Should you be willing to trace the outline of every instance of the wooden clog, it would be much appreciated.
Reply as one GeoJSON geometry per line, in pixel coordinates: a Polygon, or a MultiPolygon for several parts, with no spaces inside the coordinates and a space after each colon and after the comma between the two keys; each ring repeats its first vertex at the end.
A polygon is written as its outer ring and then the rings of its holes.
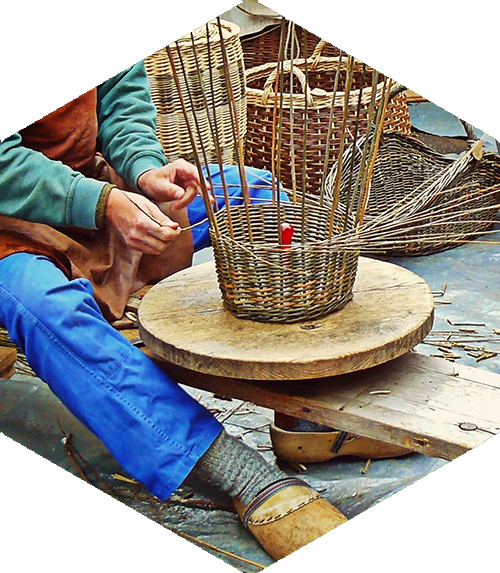
{"type": "Polygon", "coordinates": [[[319,462],[329,461],[340,456],[353,456],[368,459],[379,459],[397,457],[411,453],[411,450],[377,440],[337,431],[309,432],[297,432],[283,429],[271,423],[270,434],[274,452],[279,460],[298,463],[319,462]]]}
{"type": "Polygon", "coordinates": [[[263,492],[247,507],[236,499],[233,500],[238,514],[244,524],[270,556],[277,560],[281,559],[297,550],[347,521],[346,517],[323,497],[300,480],[290,478],[268,488],[263,492]]]}

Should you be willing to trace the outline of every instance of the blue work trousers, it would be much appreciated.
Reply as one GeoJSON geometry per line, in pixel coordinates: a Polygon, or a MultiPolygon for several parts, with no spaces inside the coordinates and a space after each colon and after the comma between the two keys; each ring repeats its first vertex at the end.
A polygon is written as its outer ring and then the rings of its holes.
{"type": "MultiPolygon", "coordinates": [[[[0,260],[0,324],[7,328],[10,338],[21,348],[34,371],[52,390],[75,416],[100,438],[123,468],[142,483],[158,498],[165,499],[179,486],[223,428],[210,412],[195,400],[140,350],[136,348],[104,319],[93,297],[92,283],[85,279],[70,280],[46,257],[21,252],[0,260]]],[[[258,187],[269,183],[271,174],[250,169],[247,174],[250,183],[257,186],[251,190],[253,197],[269,197],[269,190],[258,187]]],[[[195,251],[209,246],[208,222],[193,228],[195,251]]],[[[188,208],[190,224],[195,224],[207,217],[202,198],[196,198],[188,208]]],[[[226,167],[225,175],[235,202],[241,201],[241,188],[235,185],[239,180],[236,167],[226,167]]],[[[214,166],[211,170],[215,194],[221,194],[219,169],[214,166]]]]}

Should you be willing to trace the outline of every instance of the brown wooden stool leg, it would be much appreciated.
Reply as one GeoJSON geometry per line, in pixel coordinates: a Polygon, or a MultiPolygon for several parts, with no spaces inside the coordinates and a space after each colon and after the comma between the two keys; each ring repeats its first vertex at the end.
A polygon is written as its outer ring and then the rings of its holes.
{"type": "Polygon", "coordinates": [[[287,430],[292,430],[300,423],[300,419],[289,415],[280,413],[275,411],[274,414],[274,422],[276,426],[282,429],[287,430]]]}
{"type": "Polygon", "coordinates": [[[14,374],[15,370],[15,363],[17,359],[17,352],[15,348],[5,347],[0,347],[0,378],[9,378],[14,374]]]}

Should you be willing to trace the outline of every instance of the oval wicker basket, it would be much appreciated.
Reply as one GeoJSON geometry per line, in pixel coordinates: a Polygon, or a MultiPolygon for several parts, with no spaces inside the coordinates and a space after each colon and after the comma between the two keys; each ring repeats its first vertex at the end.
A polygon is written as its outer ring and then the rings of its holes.
{"type": "Polygon", "coordinates": [[[331,210],[314,205],[307,207],[291,203],[282,203],[278,209],[276,204],[257,204],[231,208],[229,222],[227,210],[217,212],[218,234],[211,228],[210,232],[219,285],[225,305],[237,317],[266,322],[291,323],[319,317],[341,308],[350,300],[358,266],[358,253],[345,251],[332,247],[328,240],[331,210]],[[280,244],[278,232],[280,221],[290,223],[297,230],[292,244],[288,247],[280,244]],[[249,235],[249,221],[252,232],[252,240],[249,235]]]}
{"type": "MultiPolygon", "coordinates": [[[[305,168],[307,179],[306,194],[319,195],[323,176],[332,106],[334,106],[330,151],[328,155],[327,172],[337,160],[342,132],[347,58],[332,58],[321,56],[315,59],[315,66],[303,59],[283,62],[285,70],[294,69],[293,92],[290,86],[290,73],[284,73],[285,81],[282,94],[275,94],[274,87],[277,64],[272,62],[247,70],[247,114],[246,163],[251,166],[270,170],[272,165],[274,105],[276,97],[284,111],[282,119],[280,178],[283,186],[289,189],[301,187],[304,162],[303,150],[306,149],[305,168]],[[334,80],[340,61],[341,69],[338,88],[334,98],[334,80]],[[306,64],[309,86],[304,80],[306,64]]],[[[373,68],[368,68],[362,85],[362,62],[355,61],[355,84],[350,93],[347,122],[345,131],[346,145],[352,143],[354,133],[366,133],[372,89],[370,83],[374,73],[373,68]],[[361,105],[358,110],[358,101],[361,89],[361,105]]],[[[396,93],[387,106],[383,129],[409,133],[411,128],[405,96],[401,93],[396,93]]],[[[376,88],[379,102],[383,92],[383,77],[379,76],[376,88]]]]}
{"type": "MultiPolygon", "coordinates": [[[[415,138],[395,133],[384,133],[381,138],[372,176],[370,193],[364,221],[366,225],[378,220],[383,216],[392,223],[391,238],[385,246],[379,244],[375,249],[368,243],[361,247],[362,254],[389,256],[407,256],[428,255],[456,247],[488,230],[497,219],[500,200],[500,155],[485,151],[478,160],[472,154],[467,162],[460,158],[454,159],[439,153],[415,138]],[[413,217],[405,220],[409,208],[413,215],[422,215],[422,221],[415,226],[413,217]],[[444,216],[440,210],[446,204],[444,216]]],[[[334,168],[328,178],[326,199],[331,201],[334,168]]],[[[358,153],[354,161],[359,162],[360,157],[358,153]]],[[[343,193],[341,184],[340,197],[342,201],[343,193]]],[[[345,154],[353,152],[351,147],[345,154]]]]}
{"type": "MultiPolygon", "coordinates": [[[[190,34],[183,37],[178,41],[182,63],[175,43],[170,44],[183,95],[199,155],[201,156],[201,141],[209,163],[217,162],[216,141],[220,147],[224,164],[234,164],[237,160],[233,121],[230,105],[230,96],[223,67],[224,61],[218,24],[213,21],[208,23],[208,39],[206,26],[202,26],[193,32],[194,46],[190,34]],[[186,70],[187,85],[182,70],[182,65],[186,70]],[[193,101],[191,106],[189,92],[193,101]]],[[[166,50],[162,49],[144,59],[150,86],[152,99],[157,111],[157,134],[169,162],[181,157],[193,162],[194,153],[171,67],[166,50]]],[[[244,139],[246,132],[245,70],[238,26],[232,22],[221,21],[225,51],[227,56],[230,84],[237,110],[239,136],[244,139]]]]}

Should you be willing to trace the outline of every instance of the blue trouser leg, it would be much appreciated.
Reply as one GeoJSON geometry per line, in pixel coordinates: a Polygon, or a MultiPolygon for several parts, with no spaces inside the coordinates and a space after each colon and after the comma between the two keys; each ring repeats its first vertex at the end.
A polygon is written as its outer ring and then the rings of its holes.
{"type": "Polygon", "coordinates": [[[26,253],[12,255],[0,260],[0,324],[6,327],[12,340],[22,349],[36,374],[46,382],[72,413],[101,439],[121,465],[160,499],[165,499],[179,486],[222,429],[212,414],[182,389],[156,365],[105,321],[92,295],[92,284],[84,279],[69,280],[48,258],[26,253]]]}
{"type": "MultiPolygon", "coordinates": [[[[188,207],[188,215],[190,224],[195,226],[192,230],[195,252],[210,246],[210,241],[208,224],[196,225],[207,217],[202,197],[198,196],[188,207]]],[[[253,202],[257,203],[268,202],[272,199],[272,192],[271,188],[272,176],[269,171],[246,167],[245,173],[249,188],[249,194],[253,202]]],[[[231,205],[239,205],[243,204],[240,182],[239,170],[237,166],[226,165],[223,170],[231,205]]],[[[219,208],[224,207],[225,202],[223,194],[221,173],[219,165],[210,165],[210,171],[214,193],[219,208]]],[[[281,192],[280,196],[282,201],[288,201],[287,193],[281,192]]]]}

